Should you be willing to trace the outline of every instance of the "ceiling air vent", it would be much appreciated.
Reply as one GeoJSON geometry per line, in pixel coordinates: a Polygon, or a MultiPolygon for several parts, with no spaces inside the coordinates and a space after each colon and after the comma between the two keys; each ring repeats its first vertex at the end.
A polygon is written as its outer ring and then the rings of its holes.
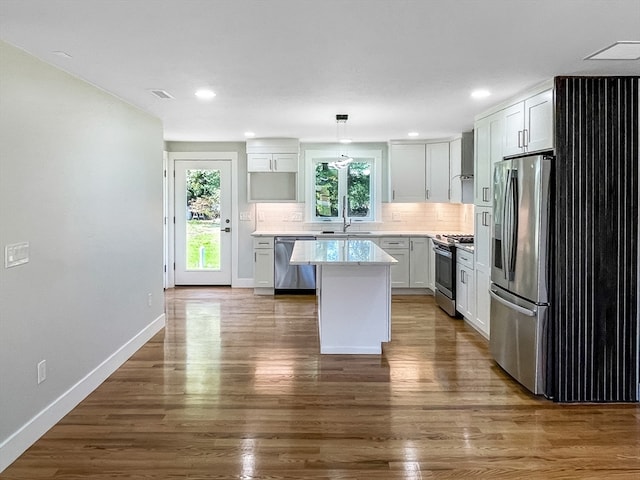
{"type": "Polygon", "coordinates": [[[164,90],[156,89],[150,90],[150,92],[158,98],[163,99],[173,99],[174,97],[170,94],[164,90]]]}

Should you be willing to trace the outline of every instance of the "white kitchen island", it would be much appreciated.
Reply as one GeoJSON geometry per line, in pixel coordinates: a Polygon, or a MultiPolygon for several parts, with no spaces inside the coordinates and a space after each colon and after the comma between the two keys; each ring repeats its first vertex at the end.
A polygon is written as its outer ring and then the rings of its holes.
{"type": "Polygon", "coordinates": [[[291,265],[316,265],[320,350],[321,354],[381,354],[383,343],[391,340],[391,289],[390,266],[398,262],[370,240],[352,239],[346,240],[329,239],[310,241],[296,241],[290,260],[291,265]]]}

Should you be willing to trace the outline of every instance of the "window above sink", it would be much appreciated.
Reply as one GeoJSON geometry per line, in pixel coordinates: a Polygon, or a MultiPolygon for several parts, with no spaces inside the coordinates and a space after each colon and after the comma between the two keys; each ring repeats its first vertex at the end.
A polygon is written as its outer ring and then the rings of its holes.
{"type": "MultiPolygon", "coordinates": [[[[307,193],[306,198],[307,212],[306,216],[308,222],[321,223],[342,223],[343,202],[346,197],[346,217],[355,223],[360,222],[376,222],[381,212],[381,176],[382,150],[364,150],[350,149],[349,156],[353,160],[341,169],[336,161],[338,157],[335,151],[319,150],[310,150],[305,153],[307,193]]],[[[343,233],[335,228],[337,234],[343,233]]],[[[347,233],[354,234],[359,233],[348,231],[347,233]]]]}

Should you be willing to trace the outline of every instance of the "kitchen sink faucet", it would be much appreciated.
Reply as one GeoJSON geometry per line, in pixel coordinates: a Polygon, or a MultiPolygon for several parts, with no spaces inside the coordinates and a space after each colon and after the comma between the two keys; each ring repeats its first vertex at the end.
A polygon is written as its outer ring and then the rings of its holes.
{"type": "Polygon", "coordinates": [[[351,221],[350,219],[348,224],[347,221],[347,197],[343,195],[343,206],[342,210],[343,226],[343,233],[346,233],[347,229],[351,226],[351,221]]]}

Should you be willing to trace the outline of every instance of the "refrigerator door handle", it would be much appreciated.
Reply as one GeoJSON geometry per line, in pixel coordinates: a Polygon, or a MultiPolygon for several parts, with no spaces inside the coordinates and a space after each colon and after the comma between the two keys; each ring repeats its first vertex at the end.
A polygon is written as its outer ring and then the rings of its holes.
{"type": "Polygon", "coordinates": [[[500,296],[494,291],[490,289],[489,292],[490,296],[498,302],[502,304],[507,307],[527,316],[534,317],[537,315],[537,311],[528,309],[515,304],[505,299],[500,296]]]}
{"type": "Polygon", "coordinates": [[[507,170],[507,181],[503,191],[502,215],[500,237],[502,242],[502,246],[500,254],[501,258],[502,272],[504,274],[504,278],[508,280],[508,270],[506,262],[506,253],[508,248],[507,239],[505,235],[508,229],[506,224],[508,216],[507,213],[508,207],[508,203],[509,181],[510,170],[507,170]]]}
{"type": "Polygon", "coordinates": [[[513,170],[509,169],[507,172],[507,179],[504,198],[504,218],[502,228],[502,238],[504,243],[504,247],[502,251],[503,268],[504,270],[505,277],[509,282],[511,279],[511,265],[510,263],[512,246],[511,245],[512,235],[511,237],[513,214],[512,189],[512,174],[513,170]]]}
{"type": "Polygon", "coordinates": [[[518,170],[514,168],[510,181],[510,200],[512,203],[511,212],[510,231],[511,237],[509,243],[509,271],[511,275],[515,273],[515,267],[518,238],[519,206],[518,175],[518,170]]]}

